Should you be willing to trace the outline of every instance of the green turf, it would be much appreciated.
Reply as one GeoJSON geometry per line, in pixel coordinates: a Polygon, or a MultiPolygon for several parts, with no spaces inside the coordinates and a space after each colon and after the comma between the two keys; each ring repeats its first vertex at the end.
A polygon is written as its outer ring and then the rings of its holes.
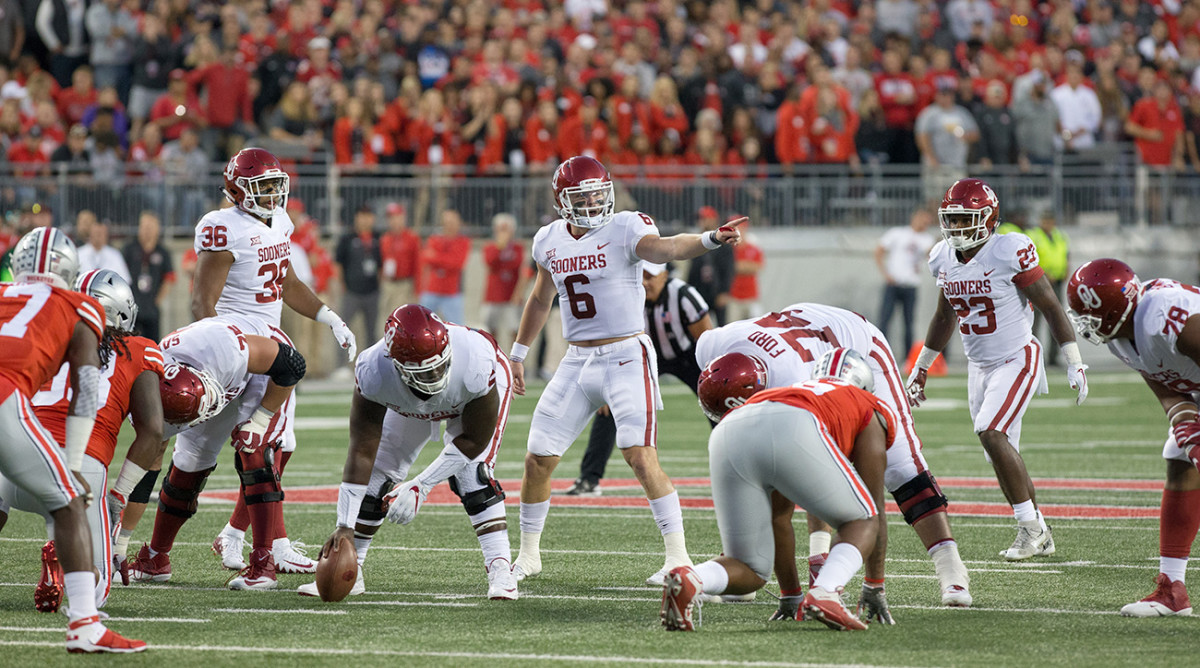
{"type": "MultiPolygon", "coordinates": [[[[229,504],[206,504],[183,529],[172,555],[174,578],[164,586],[115,587],[108,613],[154,621],[111,621],[111,627],[151,642],[151,653],[119,659],[124,666],[331,665],[363,658],[406,666],[637,664],[748,665],[1031,666],[1176,665],[1194,660],[1192,619],[1132,620],[1115,615],[1120,606],[1148,594],[1156,571],[1157,520],[1052,520],[1058,551],[1053,557],[1010,565],[996,555],[1015,535],[1012,518],[954,517],[953,526],[972,575],[975,610],[941,610],[932,567],[915,535],[895,516],[890,527],[888,596],[898,625],[855,634],[837,634],[816,623],[767,623],[775,605],[764,591],[753,604],[704,605],[702,628],[694,634],[667,634],[658,624],[659,593],[641,582],[661,565],[661,539],[646,509],[552,508],[542,543],[545,574],[523,584],[518,602],[487,602],[481,557],[460,508],[428,506],[410,527],[384,526],[364,570],[369,594],[338,604],[323,604],[290,591],[310,576],[280,575],[281,591],[261,593],[223,590],[228,576],[207,546],[228,517],[229,504]]],[[[1051,370],[1052,395],[1038,398],[1026,417],[1022,450],[1035,477],[1162,479],[1165,420],[1148,390],[1131,374],[1100,374],[1092,379],[1091,402],[1076,408],[1061,371],[1051,370]]],[[[33,612],[32,596],[43,532],[38,519],[18,512],[0,537],[0,646],[0,666],[56,665],[70,661],[61,648],[64,617],[33,612]]],[[[931,468],[940,476],[991,476],[966,415],[963,377],[931,380],[930,394],[943,408],[917,411],[917,422],[931,468]]],[[[660,416],[660,454],[671,476],[707,476],[706,425],[686,387],[665,385],[666,410],[660,416]]],[[[299,431],[301,444],[285,475],[286,486],[333,485],[339,482],[347,431],[343,429],[299,431]]],[[[501,479],[519,477],[533,397],[517,399],[497,471],[501,479]]],[[[1160,493],[1050,490],[1039,495],[1043,502],[1157,507],[1160,493]]],[[[333,524],[333,506],[287,506],[289,534],[311,545],[322,543],[333,524]]],[[[690,550],[698,560],[721,550],[712,511],[684,510],[690,550]]],[[[301,417],[345,416],[346,393],[309,388],[301,398],[301,417]]],[[[1001,502],[998,489],[948,489],[952,501],[1001,502]]],[[[226,452],[208,488],[234,487],[231,453],[226,452]]],[[[565,457],[556,477],[574,478],[583,446],[579,443],[565,457]]],[[[609,475],[630,478],[628,469],[614,457],[609,475]]],[[[134,540],[147,540],[153,515],[148,513],[134,540]]],[[[516,554],[516,498],[508,510],[516,554]]],[[[430,447],[417,466],[427,463],[437,452],[430,447]]],[[[684,489],[683,496],[701,495],[704,490],[684,489]]]]}

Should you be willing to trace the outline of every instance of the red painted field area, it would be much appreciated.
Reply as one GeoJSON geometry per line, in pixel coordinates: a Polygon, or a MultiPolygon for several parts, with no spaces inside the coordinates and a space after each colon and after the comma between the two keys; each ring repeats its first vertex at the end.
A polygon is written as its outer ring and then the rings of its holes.
{"type": "MultiPolygon", "coordinates": [[[[645,508],[648,504],[636,479],[605,479],[600,485],[605,495],[598,497],[584,497],[552,496],[552,506],[564,507],[645,508]]],[[[1039,507],[1047,517],[1077,519],[1137,518],[1158,518],[1158,506],[1131,506],[1044,504],[1039,507]]],[[[1045,478],[1033,480],[1038,490],[1095,490],[1159,492],[1162,488],[1162,480],[1045,478]]],[[[950,492],[950,514],[964,516],[1011,517],[1012,509],[1003,501],[955,503],[950,492]]],[[[285,488],[288,503],[335,504],[337,496],[337,486],[285,488]]],[[[990,488],[999,491],[994,478],[948,477],[939,479],[939,483],[945,490],[990,488]]],[[[430,505],[458,505],[459,501],[446,484],[436,487],[425,502],[430,505]]],[[[233,502],[238,494],[238,490],[214,490],[201,495],[202,500],[233,502]]],[[[709,488],[709,478],[680,478],[674,480],[675,487],[683,489],[709,488]]],[[[712,508],[712,498],[682,496],[680,502],[684,508],[712,508]]],[[[520,480],[501,480],[511,503],[516,501],[520,487],[520,480]]],[[[563,490],[570,486],[570,480],[554,480],[554,490],[563,490]]],[[[895,504],[889,501],[887,507],[889,512],[898,512],[895,504]]]]}

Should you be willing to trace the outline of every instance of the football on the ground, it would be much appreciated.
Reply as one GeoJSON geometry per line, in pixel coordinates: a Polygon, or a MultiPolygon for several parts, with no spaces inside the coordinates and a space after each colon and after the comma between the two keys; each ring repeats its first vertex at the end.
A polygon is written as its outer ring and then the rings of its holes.
{"type": "Polygon", "coordinates": [[[352,541],[342,537],[340,547],[321,557],[317,565],[315,581],[320,599],[327,602],[335,602],[343,600],[349,593],[355,584],[358,566],[356,552],[352,541]]]}

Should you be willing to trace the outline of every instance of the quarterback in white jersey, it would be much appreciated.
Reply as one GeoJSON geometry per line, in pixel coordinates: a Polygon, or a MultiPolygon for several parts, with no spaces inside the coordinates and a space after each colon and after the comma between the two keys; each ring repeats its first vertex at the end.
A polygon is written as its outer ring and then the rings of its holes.
{"type": "Polygon", "coordinates": [[[1009,560],[1022,560],[1055,552],[1051,531],[1036,505],[1035,490],[1019,451],[1022,418],[1034,394],[1047,393],[1041,345],[1032,333],[1033,305],[1044,315],[1065,356],[1069,386],[1078,391],[1077,404],[1088,396],[1085,370],[1073,330],[1053,288],[1038,263],[1036,248],[1023,233],[992,234],[999,221],[999,202],[992,188],[978,179],[958,180],[946,193],[938,212],[943,238],[930,252],[929,267],[939,286],[939,301],[921,352],[908,381],[910,400],[915,407],[923,401],[927,370],[947,344],[957,323],[968,363],[968,404],[976,431],[1019,526],[1012,546],[999,554],[1009,560]]]}
{"type": "Polygon", "coordinates": [[[1200,423],[1197,404],[1200,399],[1200,288],[1161,278],[1142,284],[1129,266],[1116,259],[1099,259],[1084,264],[1071,275],[1067,290],[1069,313],[1080,335],[1094,343],[1106,343],[1109,351],[1141,375],[1164,409],[1170,426],[1162,454],[1168,465],[1160,512],[1160,573],[1155,577],[1156,590],[1144,599],[1124,606],[1121,615],[1139,617],[1190,615],[1192,610],[1185,585],[1186,565],[1200,522],[1200,423]]]}
{"type": "MultiPolygon", "coordinates": [[[[337,527],[323,550],[340,549],[342,538],[354,540],[359,565],[358,580],[350,594],[363,594],[362,568],[371,540],[385,517],[401,525],[411,522],[432,487],[449,478],[451,490],[460,497],[482,549],[490,599],[511,600],[518,598],[517,583],[512,572],[503,493],[493,473],[511,402],[511,372],[506,359],[489,334],[442,321],[426,307],[409,304],[396,309],[387,320],[384,338],[361,354],[356,365],[356,389],[350,410],[351,439],[339,494],[337,527]],[[426,443],[437,439],[442,421],[446,423],[442,452],[424,471],[410,480],[402,482],[426,443]]],[[[320,595],[314,583],[299,588],[302,595],[320,595]]]]}
{"type": "Polygon", "coordinates": [[[134,580],[167,581],[171,576],[169,552],[181,527],[196,512],[197,497],[214,468],[225,441],[195,436],[212,433],[232,434],[242,491],[254,532],[254,546],[249,567],[228,583],[232,589],[271,589],[277,586],[273,538],[283,496],[278,477],[276,451],[288,423],[282,408],[305,371],[305,361],[291,346],[267,337],[243,333],[239,326],[222,318],[208,318],[171,333],[160,343],[166,365],[160,389],[166,438],[177,434],[171,465],[160,492],[160,503],[150,544],[143,546],[130,570],[134,580]]]}
{"type": "MultiPolygon", "coordinates": [[[[879,329],[857,313],[832,306],[800,302],[754,319],[737,321],[701,334],[696,345],[696,362],[704,369],[714,360],[728,353],[741,353],[759,360],[766,370],[767,388],[785,387],[812,379],[814,363],[829,351],[843,347],[857,352],[868,366],[874,378],[873,393],[896,412],[897,423],[892,446],[888,449],[884,485],[896,500],[906,521],[914,528],[935,563],[944,606],[969,606],[972,601],[969,591],[969,575],[960,557],[946,514],[947,501],[925,461],[905,393],[902,378],[886,338],[879,329]]],[[[810,536],[810,586],[829,549],[831,527],[810,513],[808,517],[810,536]]],[[[800,585],[794,566],[794,535],[782,536],[788,557],[778,562],[782,567],[777,575],[783,589],[794,589],[800,585]]],[[[882,531],[879,539],[886,542],[886,531],[882,531]]]]}
{"type": "MultiPolygon", "coordinates": [[[[230,159],[224,173],[224,196],[234,206],[205,214],[196,226],[194,242],[197,261],[191,309],[194,320],[220,315],[235,323],[245,334],[271,337],[291,347],[292,343],[279,329],[283,303],[304,316],[328,325],[352,363],[357,348],[350,328],[303,283],[290,268],[291,248],[290,237],[295,227],[285,211],[290,179],[275,156],[261,148],[245,148],[230,159]]],[[[245,521],[248,510],[239,502],[231,519],[213,544],[227,568],[241,568],[245,521]]],[[[292,549],[280,514],[275,523],[281,564],[295,564],[304,572],[316,567],[312,561],[292,549]]],[[[297,444],[293,431],[295,405],[290,399],[283,408],[286,419],[279,466],[281,471],[297,444]]],[[[205,426],[195,433],[195,438],[224,442],[229,433],[216,431],[216,426],[205,426]]]]}
{"type": "Polygon", "coordinates": [[[540,539],[550,504],[550,478],[561,457],[600,406],[608,404],[617,427],[617,445],[645,491],[666,546],[665,565],[647,581],[659,585],[670,568],[691,563],[686,549],[678,494],[657,461],[655,412],[660,408],[655,351],[644,331],[642,262],[663,263],[697,257],[724,244],[740,242],[739,219],[702,235],[684,234],[663,238],[650,216],[635,212],[615,212],[613,183],[607,169],[592,157],[576,156],[560,164],[551,182],[561,218],[538,231],[531,251],[538,268],[533,290],[525,307],[511,357],[515,393],[525,394],[523,362],[529,345],[546,323],[555,292],[559,297],[564,335],[571,346],[538,402],[531,423],[521,494],[521,548],[513,568],[518,580],[541,573],[540,539]]]}

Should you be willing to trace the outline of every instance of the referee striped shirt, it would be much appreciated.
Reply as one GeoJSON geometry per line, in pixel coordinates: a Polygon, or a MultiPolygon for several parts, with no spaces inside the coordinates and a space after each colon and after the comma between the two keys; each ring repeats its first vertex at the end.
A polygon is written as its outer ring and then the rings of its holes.
{"type": "Polygon", "coordinates": [[[709,305],[695,288],[679,278],[670,278],[656,302],[646,304],[644,312],[646,320],[646,330],[652,340],[658,355],[660,370],[665,366],[673,366],[690,361],[694,366],[695,362],[694,342],[687,328],[700,320],[709,312],[709,305]]]}

